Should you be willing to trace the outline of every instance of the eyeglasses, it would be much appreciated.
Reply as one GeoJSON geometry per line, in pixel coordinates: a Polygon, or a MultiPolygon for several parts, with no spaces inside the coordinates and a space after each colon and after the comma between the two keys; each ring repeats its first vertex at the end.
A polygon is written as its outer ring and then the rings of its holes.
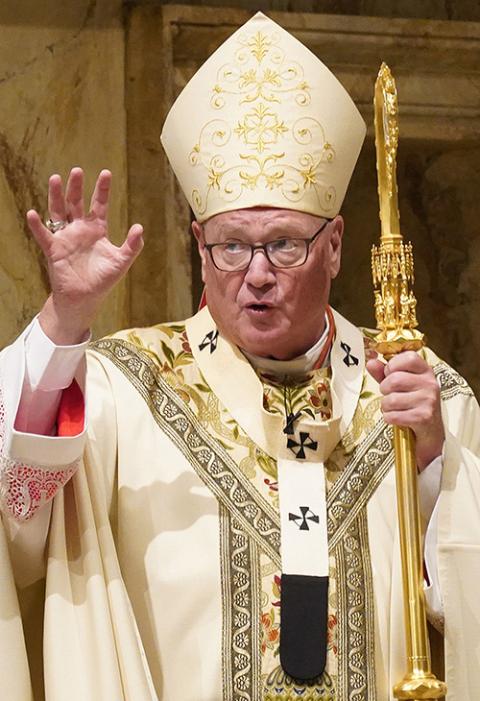
{"type": "Polygon", "coordinates": [[[262,244],[253,245],[245,242],[237,241],[232,241],[224,243],[216,243],[204,244],[207,249],[216,268],[225,272],[236,272],[248,269],[256,250],[262,250],[269,262],[276,268],[284,269],[298,267],[305,263],[310,251],[310,247],[331,220],[327,219],[313,236],[309,238],[281,238],[262,244]]]}

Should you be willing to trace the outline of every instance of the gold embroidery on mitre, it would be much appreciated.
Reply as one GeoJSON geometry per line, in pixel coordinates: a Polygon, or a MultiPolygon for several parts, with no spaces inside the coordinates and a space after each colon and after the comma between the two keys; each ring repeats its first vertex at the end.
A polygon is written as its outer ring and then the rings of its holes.
{"type": "Polygon", "coordinates": [[[297,61],[288,61],[277,34],[258,31],[253,35],[240,35],[237,41],[239,45],[231,62],[226,63],[218,70],[210,101],[211,107],[219,113],[219,117],[208,121],[201,129],[198,140],[188,156],[192,167],[203,167],[206,172],[204,193],[197,188],[192,189],[192,201],[200,216],[207,211],[210,194],[214,191],[226,202],[236,202],[245,190],[254,190],[262,187],[268,190],[278,189],[289,203],[299,202],[306,193],[315,193],[320,208],[327,213],[334,209],[336,198],[335,187],[326,183],[325,175],[335,158],[335,150],[326,137],[323,126],[316,118],[300,112],[309,107],[311,101],[310,86],[305,77],[303,68],[297,61]],[[248,110],[240,114],[235,124],[221,118],[221,114],[230,99],[237,99],[237,106],[248,110]],[[293,98],[296,105],[294,119],[290,123],[281,113],[282,104],[293,98]],[[238,143],[237,163],[223,155],[227,146],[231,148],[233,139],[238,143]],[[293,144],[298,155],[287,160],[287,146],[293,144]]]}

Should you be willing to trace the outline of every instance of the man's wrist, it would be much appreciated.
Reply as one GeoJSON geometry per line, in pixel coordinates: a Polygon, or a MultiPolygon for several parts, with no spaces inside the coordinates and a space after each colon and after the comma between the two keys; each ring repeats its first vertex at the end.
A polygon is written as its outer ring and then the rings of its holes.
{"type": "Polygon", "coordinates": [[[42,330],[54,345],[59,346],[76,346],[88,340],[90,333],[91,319],[78,314],[72,309],[65,315],[60,314],[53,300],[52,296],[50,296],[38,316],[38,320],[42,330]]]}
{"type": "Polygon", "coordinates": [[[417,465],[419,472],[423,472],[435,459],[442,455],[443,448],[445,440],[445,433],[443,425],[440,419],[435,427],[432,427],[427,435],[424,433],[416,436],[416,451],[417,465]]]}

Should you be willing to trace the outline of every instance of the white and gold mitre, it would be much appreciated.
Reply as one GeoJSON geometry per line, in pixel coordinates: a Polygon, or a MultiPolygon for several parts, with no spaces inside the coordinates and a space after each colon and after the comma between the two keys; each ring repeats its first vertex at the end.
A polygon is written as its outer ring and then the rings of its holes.
{"type": "Polygon", "coordinates": [[[339,81],[313,53],[277,24],[259,12],[222,44],[195,74],[178,97],[167,116],[161,137],[167,156],[197,219],[201,221],[221,212],[257,206],[288,208],[330,218],[339,213],[366,131],[366,126],[356,106],[339,81]]]}

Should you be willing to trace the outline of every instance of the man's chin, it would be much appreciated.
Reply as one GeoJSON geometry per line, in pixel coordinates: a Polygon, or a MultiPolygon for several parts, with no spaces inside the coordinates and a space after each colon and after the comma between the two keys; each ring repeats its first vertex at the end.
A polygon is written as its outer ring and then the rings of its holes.
{"type": "Polygon", "coordinates": [[[227,321],[222,317],[221,322],[217,321],[220,331],[224,337],[247,353],[263,357],[286,357],[292,344],[292,330],[290,324],[286,324],[284,318],[283,323],[272,314],[261,315],[249,314],[241,314],[227,321]]]}
{"type": "Polygon", "coordinates": [[[266,329],[262,331],[255,329],[255,331],[239,335],[237,343],[242,350],[252,355],[263,357],[272,357],[279,358],[286,353],[288,356],[288,351],[284,347],[286,343],[285,333],[283,333],[277,329],[266,329]]]}

